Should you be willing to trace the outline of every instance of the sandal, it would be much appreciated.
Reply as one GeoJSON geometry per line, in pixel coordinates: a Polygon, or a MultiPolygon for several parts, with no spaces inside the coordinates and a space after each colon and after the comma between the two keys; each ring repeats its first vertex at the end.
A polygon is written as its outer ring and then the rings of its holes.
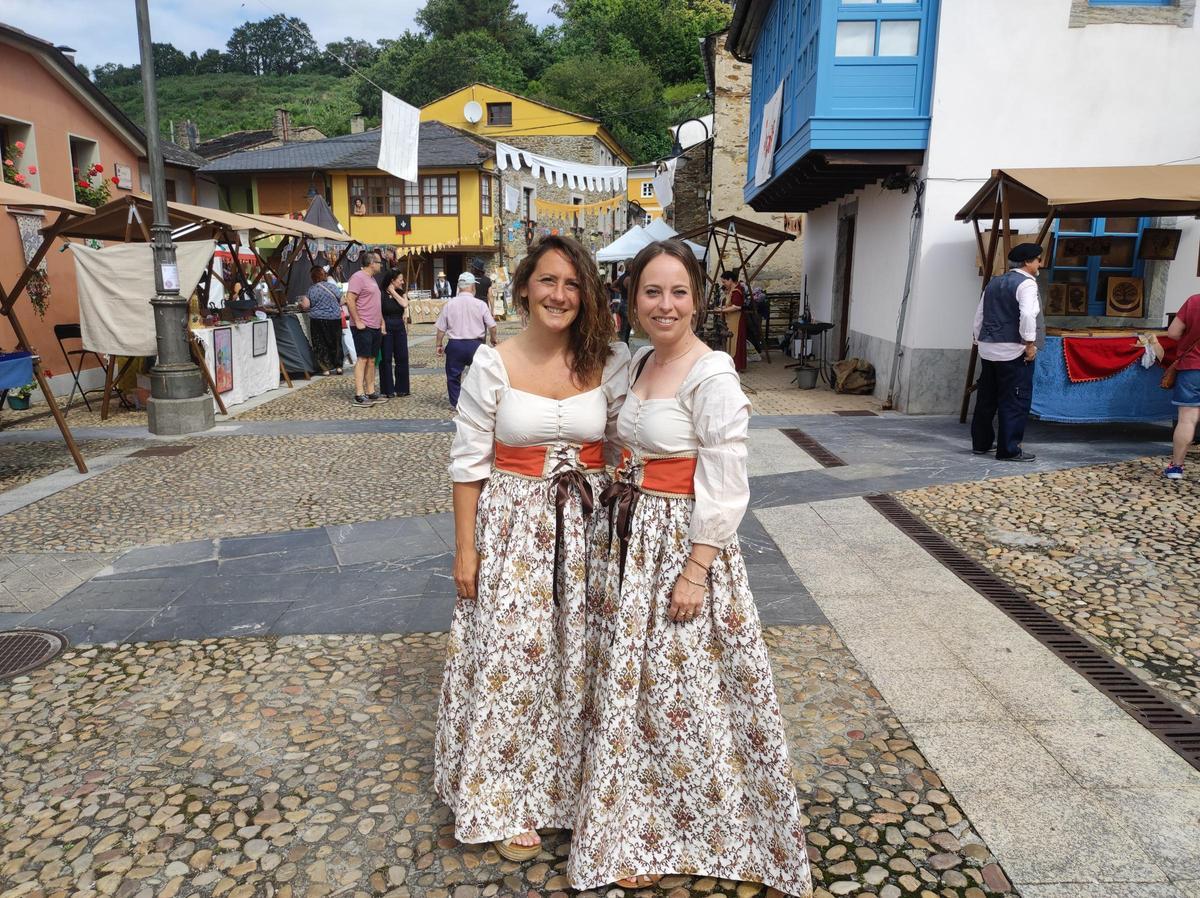
{"type": "Polygon", "coordinates": [[[653,887],[663,879],[663,875],[641,874],[617,880],[615,884],[620,887],[631,889],[641,889],[653,887]]]}
{"type": "Polygon", "coordinates": [[[537,844],[530,846],[515,845],[510,837],[509,839],[493,841],[493,844],[500,855],[511,862],[521,863],[534,858],[540,853],[542,846],[540,839],[537,844]]]}

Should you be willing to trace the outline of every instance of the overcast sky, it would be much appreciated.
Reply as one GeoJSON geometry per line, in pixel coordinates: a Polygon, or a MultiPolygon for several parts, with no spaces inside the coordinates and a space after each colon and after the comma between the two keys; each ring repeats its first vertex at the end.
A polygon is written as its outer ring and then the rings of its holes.
{"type": "MultiPolygon", "coordinates": [[[[232,29],[246,20],[259,20],[280,11],[306,21],[320,45],[349,36],[373,42],[379,38],[396,36],[413,25],[413,14],[423,4],[422,0],[217,0],[150,0],[151,28],[154,41],[172,43],[181,50],[202,52],[210,47],[223,50],[232,29]]],[[[106,62],[135,63],[138,56],[134,0],[0,0],[0,21],[58,45],[75,47],[77,60],[90,68],[106,62]]],[[[517,0],[517,5],[539,27],[555,21],[549,10],[553,0],[517,0]]]]}

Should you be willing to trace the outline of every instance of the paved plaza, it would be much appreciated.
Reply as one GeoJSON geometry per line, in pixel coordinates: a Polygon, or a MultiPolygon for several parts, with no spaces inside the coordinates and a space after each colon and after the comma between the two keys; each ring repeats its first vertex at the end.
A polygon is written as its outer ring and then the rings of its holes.
{"type": "MultiPolygon", "coordinates": [[[[73,647],[46,666],[0,684],[0,894],[17,898],[225,896],[566,897],[567,833],[547,833],[540,857],[522,866],[503,861],[490,846],[457,845],[449,812],[432,794],[432,740],[452,590],[453,531],[445,466],[452,426],[428,332],[412,335],[413,395],[365,410],[350,408],[348,377],[314,378],[239,409],[208,433],[162,441],[147,434],[141,413],[123,411],[105,423],[76,405],[70,417],[93,473],[77,475],[51,423],[35,410],[0,423],[0,627],[44,627],[67,635],[73,647]],[[166,445],[178,455],[136,454],[166,445]]],[[[751,507],[739,534],[770,650],[807,830],[817,895],[886,898],[1200,898],[1200,772],[877,512],[863,497],[891,493],[970,555],[1191,714],[1197,710],[1200,487],[1158,477],[1170,435],[1164,427],[1032,427],[1028,439],[1039,460],[1020,467],[974,456],[956,419],[895,416],[869,398],[795,389],[781,358],[752,364],[751,507]],[[835,465],[800,446],[807,438],[837,457],[835,465]]],[[[759,885],[677,875],[637,893],[613,887],[580,895],[765,896],[759,885]]]]}

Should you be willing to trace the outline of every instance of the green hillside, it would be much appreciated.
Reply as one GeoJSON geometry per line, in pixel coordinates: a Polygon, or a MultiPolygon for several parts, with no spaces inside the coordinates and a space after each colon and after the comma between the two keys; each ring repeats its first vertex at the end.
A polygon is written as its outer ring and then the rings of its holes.
{"type": "MultiPolygon", "coordinates": [[[[201,141],[234,131],[268,128],[272,127],[274,108],[281,107],[289,111],[293,126],[312,125],[329,135],[349,133],[349,117],[358,111],[358,101],[353,98],[353,77],[337,77],[319,74],[273,75],[252,75],[236,73],[163,77],[158,83],[159,114],[163,133],[168,134],[169,122],[189,119],[196,123],[201,141]]],[[[142,90],[140,83],[106,88],[106,93],[127,115],[140,125],[144,123],[142,90]]]]}

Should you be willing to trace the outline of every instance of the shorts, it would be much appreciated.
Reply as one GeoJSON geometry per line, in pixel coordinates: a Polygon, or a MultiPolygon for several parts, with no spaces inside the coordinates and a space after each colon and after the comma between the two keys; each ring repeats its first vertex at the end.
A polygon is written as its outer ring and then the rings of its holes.
{"type": "Polygon", "coordinates": [[[369,327],[361,329],[352,326],[351,330],[356,354],[360,358],[374,359],[382,345],[382,329],[369,327]]]}
{"type": "Polygon", "coordinates": [[[1172,404],[1181,407],[1200,407],[1200,369],[1177,370],[1176,380],[1172,395],[1172,404]]]}

